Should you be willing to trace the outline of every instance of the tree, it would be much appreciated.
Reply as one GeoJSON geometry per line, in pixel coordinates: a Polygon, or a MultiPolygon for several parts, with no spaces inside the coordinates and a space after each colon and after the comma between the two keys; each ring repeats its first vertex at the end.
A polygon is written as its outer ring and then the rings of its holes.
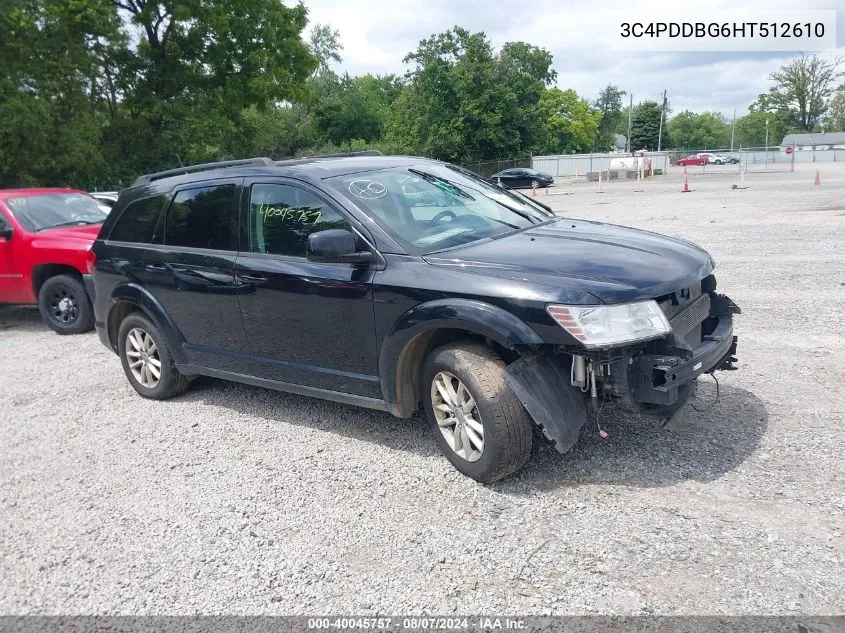
{"type": "Polygon", "coordinates": [[[515,155],[521,147],[521,140],[509,131],[518,126],[518,97],[496,72],[498,64],[488,39],[483,33],[472,33],[459,27],[421,41],[417,49],[405,57],[404,62],[415,66],[406,76],[407,85],[392,108],[385,140],[408,151],[462,163],[515,155]]]}
{"type": "Polygon", "coordinates": [[[593,106],[600,116],[599,125],[595,149],[599,151],[611,151],[615,145],[615,134],[622,121],[622,97],[626,95],[625,91],[619,90],[614,84],[608,84],[599,94],[598,98],[594,101],[593,106]]]}
{"type": "Polygon", "coordinates": [[[398,94],[401,87],[396,77],[392,75],[380,76],[365,75],[354,77],[346,75],[325,89],[321,99],[315,103],[314,112],[316,127],[328,143],[340,146],[351,143],[355,138],[369,143],[377,141],[384,137],[385,127],[390,109],[398,94]]]}
{"type": "Polygon", "coordinates": [[[546,89],[540,98],[540,110],[543,116],[544,138],[543,153],[556,154],[589,152],[594,148],[599,128],[600,115],[591,109],[588,102],[578,96],[573,89],[562,91],[558,88],[546,89]]]}
{"type": "Polygon", "coordinates": [[[505,132],[518,139],[522,151],[534,147],[539,142],[542,119],[539,109],[539,100],[545,89],[555,81],[557,74],[552,68],[553,57],[547,50],[522,42],[510,42],[505,44],[496,56],[496,76],[516,97],[516,107],[512,118],[505,119],[504,124],[508,126],[505,132]]]}
{"type": "Polygon", "coordinates": [[[770,113],[759,111],[753,111],[735,121],[735,145],[739,147],[762,147],[766,145],[766,121],[768,121],[768,145],[779,145],[789,128],[789,113],[770,113]]]}
{"type": "Polygon", "coordinates": [[[672,118],[665,126],[675,147],[687,149],[714,149],[727,147],[730,142],[730,128],[721,114],[708,112],[697,114],[687,111],[683,111],[672,118]]]}
{"type": "MultiPolygon", "coordinates": [[[[660,132],[661,108],[660,104],[652,100],[645,100],[637,105],[633,110],[632,115],[631,138],[630,146],[632,151],[657,149],[660,132]]],[[[662,147],[671,146],[664,119],[663,136],[661,140],[662,147]]],[[[667,102],[665,117],[667,120],[670,110],[667,102]]]]}
{"type": "Polygon", "coordinates": [[[89,181],[103,160],[99,145],[103,122],[96,109],[103,99],[98,69],[103,51],[119,38],[119,22],[113,7],[96,1],[36,0],[6,0],[0,14],[0,68],[0,146],[0,187],[79,182],[89,181]]]}
{"type": "Polygon", "coordinates": [[[807,56],[802,54],[773,73],[769,77],[775,84],[770,90],[759,97],[755,109],[771,113],[778,112],[789,112],[789,124],[802,132],[815,132],[827,108],[827,102],[832,93],[836,81],[845,75],[840,69],[843,60],[840,56],[832,61],[826,61],[817,55],[807,56]]]}
{"type": "Polygon", "coordinates": [[[825,127],[827,132],[845,131],[845,85],[842,85],[837,91],[830,100],[828,108],[828,112],[825,123],[825,127]]]}
{"type": "Polygon", "coordinates": [[[342,62],[342,58],[340,52],[344,49],[339,39],[339,32],[333,29],[328,25],[322,25],[318,23],[313,26],[310,36],[310,48],[318,63],[317,68],[317,73],[322,74],[330,71],[329,65],[333,62],[338,63],[342,62]]]}

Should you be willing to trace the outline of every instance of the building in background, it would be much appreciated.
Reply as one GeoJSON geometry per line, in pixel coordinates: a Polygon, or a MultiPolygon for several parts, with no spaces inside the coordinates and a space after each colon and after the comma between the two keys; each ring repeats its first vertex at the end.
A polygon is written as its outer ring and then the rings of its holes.
{"type": "Polygon", "coordinates": [[[785,136],[781,144],[782,149],[788,147],[794,146],[795,150],[812,150],[845,149],[845,132],[831,132],[829,133],[789,134],[785,136]]]}

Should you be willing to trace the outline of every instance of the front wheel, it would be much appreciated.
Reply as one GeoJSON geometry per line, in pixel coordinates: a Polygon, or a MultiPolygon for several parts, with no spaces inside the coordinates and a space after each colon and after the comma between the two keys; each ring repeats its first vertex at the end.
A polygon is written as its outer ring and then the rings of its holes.
{"type": "Polygon", "coordinates": [[[531,182],[531,186],[534,190],[535,189],[539,187],[539,182],[536,180],[532,180],[531,182]]]}
{"type": "Polygon", "coordinates": [[[52,329],[61,335],[77,334],[91,330],[94,325],[94,317],[92,305],[82,281],[70,275],[57,275],[46,280],[39,291],[38,302],[40,312],[45,323],[52,329]]]}
{"type": "Polygon", "coordinates": [[[532,421],[516,396],[507,385],[505,378],[505,364],[497,354],[483,345],[468,343],[457,343],[434,350],[425,363],[423,373],[423,396],[428,421],[440,449],[458,471],[482,483],[492,483],[520,469],[529,458],[532,444],[532,421]]]}

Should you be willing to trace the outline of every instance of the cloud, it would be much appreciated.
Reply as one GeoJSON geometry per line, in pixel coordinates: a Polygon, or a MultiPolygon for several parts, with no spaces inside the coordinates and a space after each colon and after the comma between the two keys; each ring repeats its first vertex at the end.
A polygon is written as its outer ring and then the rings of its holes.
{"type": "MultiPolygon", "coordinates": [[[[340,31],[344,60],[339,68],[353,74],[403,73],[408,69],[400,60],[423,39],[457,25],[486,33],[496,48],[509,41],[524,41],[546,48],[553,54],[560,88],[573,88],[584,97],[593,99],[603,86],[610,82],[634,95],[635,102],[647,98],[659,100],[664,89],[668,90],[673,110],[716,111],[730,116],[735,108],[739,116],[758,95],[769,88],[768,75],[795,54],[786,52],[712,52],[634,53],[613,51],[613,29],[617,28],[622,9],[632,6],[628,0],[606,0],[601,3],[569,0],[505,0],[494,2],[487,0],[399,0],[356,0],[355,4],[337,0],[305,0],[311,22],[328,24],[340,31]]],[[[757,10],[762,17],[771,9],[795,9],[795,0],[753,0],[742,7],[757,10]]],[[[837,50],[823,53],[828,59],[845,52],[845,10],[837,13],[837,50]]],[[[802,9],[836,9],[838,0],[802,0],[802,9]]],[[[731,8],[736,4],[729,0],[713,0],[707,3],[707,9],[731,8]]],[[[665,8],[665,3],[657,2],[653,8],[665,8]]]]}

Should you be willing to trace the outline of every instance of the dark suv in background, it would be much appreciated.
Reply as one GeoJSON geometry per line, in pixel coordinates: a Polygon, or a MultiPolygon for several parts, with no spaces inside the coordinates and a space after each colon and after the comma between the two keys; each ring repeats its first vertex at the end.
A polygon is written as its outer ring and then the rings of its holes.
{"type": "Polygon", "coordinates": [[[119,355],[129,383],[145,398],[165,399],[184,391],[194,375],[212,376],[386,411],[407,418],[423,406],[439,446],[458,471],[487,483],[520,469],[531,453],[532,419],[563,453],[576,441],[589,409],[610,400],[631,411],[669,418],[693,395],[697,375],[731,366],[736,343],[732,331],[733,302],[716,292],[712,258],[689,242],[617,226],[559,218],[535,201],[487,182],[459,167],[416,157],[346,156],[283,161],[259,159],[196,166],[144,176],[121,195],[94,245],[95,324],[102,342],[119,355]]]}

